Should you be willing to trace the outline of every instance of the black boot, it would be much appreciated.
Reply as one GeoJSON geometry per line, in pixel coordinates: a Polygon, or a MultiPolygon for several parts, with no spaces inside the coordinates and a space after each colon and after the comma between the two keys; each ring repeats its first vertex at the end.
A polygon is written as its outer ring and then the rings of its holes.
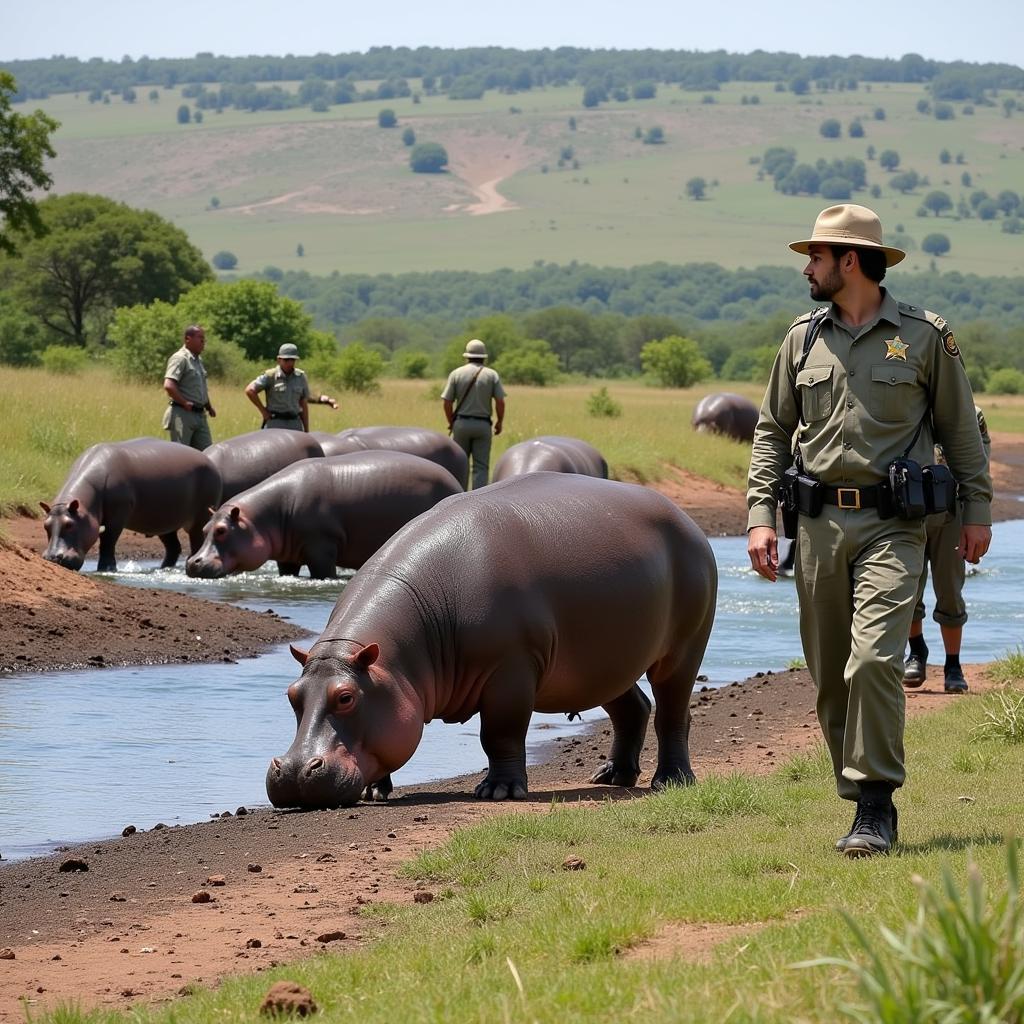
{"type": "Polygon", "coordinates": [[[886,782],[861,782],[861,794],[855,819],[849,835],[843,841],[842,852],[849,857],[865,857],[889,852],[898,839],[898,821],[897,812],[892,800],[893,785],[886,782]]]}

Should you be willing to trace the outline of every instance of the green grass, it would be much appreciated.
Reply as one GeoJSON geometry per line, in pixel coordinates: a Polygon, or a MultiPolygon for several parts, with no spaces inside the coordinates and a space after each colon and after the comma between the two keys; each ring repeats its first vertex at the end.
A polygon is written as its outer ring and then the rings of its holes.
{"type": "MultiPolygon", "coordinates": [[[[89,104],[84,94],[55,96],[39,104],[61,121],[53,169],[57,191],[92,190],[163,213],[184,228],[209,257],[222,248],[236,252],[242,274],[270,265],[319,273],[527,267],[537,260],[623,266],[654,261],[711,261],[730,268],[762,264],[799,265],[784,243],[809,228],[824,202],[820,197],[784,197],[757,176],[751,160],[772,144],[793,145],[804,162],[896,148],[902,165],[930,177],[930,185],[906,196],[888,189],[889,174],[869,161],[869,182],[882,186],[881,198],[856,197],[877,208],[890,231],[900,222],[917,242],[937,229],[951,236],[952,252],[938,262],[942,269],[999,275],[1024,273],[1024,253],[1017,236],[1001,233],[999,223],[915,216],[927,190],[941,187],[955,199],[975,188],[1020,190],[1024,171],[1024,116],[1004,117],[1001,107],[985,108],[945,123],[915,112],[923,87],[897,84],[801,98],[775,91],[770,83],[728,83],[709,105],[699,94],[661,85],[655,100],[612,103],[584,111],[579,87],[541,89],[511,97],[490,92],[476,102],[435,97],[350,104],[317,115],[308,110],[206,113],[203,125],[176,125],[179,90],[160,91],[161,103],[151,104],[141,89],[137,103],[89,104]],[[407,168],[408,151],[399,138],[403,127],[412,126],[421,141],[440,141],[449,151],[453,174],[413,175],[407,168]],[[499,190],[520,208],[489,216],[471,216],[457,209],[475,201],[469,179],[503,179],[499,190]],[[864,139],[823,140],[817,128],[830,115],[846,126],[858,116],[867,130],[864,139]],[[700,203],[685,197],[685,182],[695,174],[717,183],[700,203]],[[633,134],[657,123],[665,129],[666,145],[644,146],[633,134]],[[375,114],[386,105],[398,114],[399,130],[378,129],[375,114]],[[557,168],[560,149],[571,144],[581,167],[557,168]],[[939,163],[941,149],[965,153],[965,165],[939,163]],[[759,105],[741,105],[740,96],[757,94],[759,105]],[[964,170],[973,176],[970,190],[959,183],[964,170]],[[887,110],[884,122],[872,119],[877,105],[887,110]]],[[[930,259],[917,249],[904,266],[910,270],[926,270],[930,259]]]]}
{"type": "Polygon", "coordinates": [[[820,750],[783,766],[773,776],[704,778],[697,786],[592,809],[554,803],[543,813],[509,813],[455,834],[442,848],[424,852],[404,869],[438,896],[427,906],[389,907],[388,924],[378,939],[354,954],[317,956],[255,977],[234,979],[163,1007],[140,1007],[130,1013],[65,1014],[61,1021],[154,1024],[257,1020],[260,999],[273,980],[287,978],[309,987],[325,1018],[334,1021],[534,1021],[555,1024],[614,1019],[790,1022],[844,1020],[843,1007],[868,1007],[854,971],[837,962],[796,970],[801,962],[830,959],[886,970],[891,980],[908,968],[880,936],[880,927],[902,937],[917,919],[921,882],[948,895],[942,910],[969,885],[973,934],[959,939],[957,973],[968,977],[970,954],[1004,937],[998,901],[1006,890],[1005,836],[1020,828],[1019,780],[1024,764],[1024,746],[972,740],[973,698],[907,725],[909,782],[900,795],[902,845],[891,857],[848,862],[836,855],[831,844],[848,824],[848,806],[837,799],[820,750]],[[667,930],[708,924],[737,926],[715,945],[657,957],[633,955],[667,930]],[[950,785],[948,750],[970,746],[987,754],[970,777],[950,785]],[[858,944],[851,921],[870,939],[877,965],[858,944]],[[561,865],[568,855],[583,859],[585,870],[565,871],[561,865]]]}
{"type": "MultiPolygon", "coordinates": [[[[721,390],[721,381],[696,389],[678,391],[607,382],[609,396],[624,407],[620,418],[589,416],[585,406],[594,389],[593,381],[552,388],[510,387],[505,432],[495,440],[491,465],[508,445],[539,434],[570,435],[589,441],[605,454],[614,477],[642,482],[659,479],[669,463],[722,483],[744,488],[749,459],[749,446],[691,431],[690,420],[695,403],[709,390],[721,390]]],[[[159,423],[167,401],[157,381],[151,388],[117,381],[101,369],[92,369],[77,377],[52,376],[42,371],[0,367],[0,389],[16,408],[45,408],[45,414],[9,418],[4,431],[5,472],[0,478],[0,513],[38,512],[38,501],[52,501],[76,456],[93,443],[143,436],[162,436],[159,423]]],[[[385,381],[379,395],[342,394],[337,414],[322,406],[312,406],[311,429],[335,432],[350,426],[375,424],[414,425],[443,431],[439,381],[385,381]]],[[[219,415],[210,422],[215,441],[258,428],[258,422],[240,384],[210,383],[211,397],[219,415]]],[[[742,384],[728,386],[759,400],[760,388],[742,384]]]]}

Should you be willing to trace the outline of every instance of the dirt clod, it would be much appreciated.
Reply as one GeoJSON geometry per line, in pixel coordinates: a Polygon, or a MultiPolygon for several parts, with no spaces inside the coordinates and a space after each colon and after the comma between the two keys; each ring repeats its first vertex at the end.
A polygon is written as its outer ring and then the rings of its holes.
{"type": "Polygon", "coordinates": [[[577,856],[570,855],[566,857],[562,864],[563,870],[570,871],[578,871],[586,869],[586,864],[584,860],[577,856]]]}
{"type": "Polygon", "coordinates": [[[75,858],[68,858],[60,864],[59,871],[64,873],[79,872],[89,872],[89,866],[87,862],[83,860],[75,858]]]}
{"type": "Polygon", "coordinates": [[[268,990],[260,1007],[260,1014],[270,1016],[309,1016],[317,1012],[317,1007],[310,991],[297,983],[288,981],[278,981],[268,990]]]}
{"type": "Polygon", "coordinates": [[[191,902],[195,904],[201,904],[213,902],[213,897],[207,890],[199,890],[192,895],[191,902]]]}

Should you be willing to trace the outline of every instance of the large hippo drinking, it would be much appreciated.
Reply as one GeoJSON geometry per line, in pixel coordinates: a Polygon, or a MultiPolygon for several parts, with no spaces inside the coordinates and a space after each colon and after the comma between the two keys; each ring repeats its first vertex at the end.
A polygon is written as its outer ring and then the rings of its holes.
{"type": "Polygon", "coordinates": [[[49,540],[43,558],[75,571],[81,569],[87,553],[99,538],[98,571],[116,572],[115,545],[124,529],[161,537],[166,552],[161,567],[173,567],[182,550],[176,530],[185,529],[193,552],[201,545],[209,507],[219,501],[221,482],[217,471],[204,454],[187,446],[151,438],[140,438],[121,442],[99,443],[87,449],[75,462],[52,505],[39,502],[46,514],[44,526],[49,540]]]}
{"type": "Polygon", "coordinates": [[[586,442],[573,437],[557,436],[541,436],[510,446],[500,457],[495,467],[492,481],[497,482],[507,478],[533,472],[546,471],[584,475],[602,478],[608,478],[607,462],[598,450],[586,442]]]}
{"type": "Polygon", "coordinates": [[[428,429],[414,427],[371,426],[346,429],[337,434],[334,442],[325,442],[324,455],[333,455],[364,450],[390,450],[406,452],[437,463],[447,469],[465,490],[468,482],[468,458],[460,446],[444,434],[428,429]]]}
{"type": "Polygon", "coordinates": [[[445,500],[401,530],[353,577],[337,602],[325,630],[308,653],[292,648],[304,670],[287,690],[298,724],[289,752],[271,762],[265,783],[274,806],[334,807],[389,794],[391,774],[412,757],[427,721],[465,722],[479,711],[481,742],[490,767],[475,793],[483,799],[517,799],[527,795],[526,734],[532,711],[574,713],[600,705],[608,712],[614,733],[609,758],[591,777],[592,782],[634,786],[651,705],[636,681],[645,671],[655,696],[658,757],[651,788],[694,781],[688,752],[689,700],[713,622],[718,574],[709,544],[695,524],[668,499],[644,487],[574,475],[535,473],[445,500]]]}
{"type": "Polygon", "coordinates": [[[204,451],[220,474],[222,485],[219,501],[223,501],[254,486],[280,470],[302,459],[320,457],[324,454],[319,444],[308,434],[298,431],[273,429],[244,433],[213,444],[204,451]]]}
{"type": "Polygon", "coordinates": [[[268,560],[276,560],[280,575],[295,575],[306,564],[313,578],[334,578],[337,567],[358,568],[407,522],[462,489],[446,469],[419,457],[391,451],[372,451],[297,462],[225,502],[206,524],[204,545],[185,564],[190,577],[215,578],[258,568],[268,560]]]}
{"type": "Polygon", "coordinates": [[[735,440],[748,443],[752,441],[759,414],[758,406],[748,399],[740,395],[726,392],[710,394],[701,399],[694,411],[691,422],[694,430],[720,433],[735,440]]]}

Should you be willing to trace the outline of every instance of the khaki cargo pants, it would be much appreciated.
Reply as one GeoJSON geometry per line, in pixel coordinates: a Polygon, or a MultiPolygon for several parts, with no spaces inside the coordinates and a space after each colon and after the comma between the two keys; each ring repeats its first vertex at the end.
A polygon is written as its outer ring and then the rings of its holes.
{"type": "Polygon", "coordinates": [[[169,439],[173,442],[187,445],[201,451],[213,444],[207,414],[199,412],[189,411],[177,405],[170,405],[165,413],[163,428],[169,430],[169,439]]]}
{"type": "Polygon", "coordinates": [[[489,462],[492,439],[492,428],[489,420],[465,417],[456,417],[452,429],[452,438],[466,453],[472,464],[472,488],[475,489],[487,485],[489,477],[489,462]]]}
{"type": "Polygon", "coordinates": [[[856,801],[861,781],[888,781],[899,787],[905,781],[904,746],[905,697],[902,685],[904,652],[924,560],[925,532],[924,521],[880,520],[873,509],[845,510],[827,504],[818,518],[799,517],[795,574],[800,606],[800,629],[806,661],[817,688],[817,716],[832,759],[840,797],[856,801]]]}
{"type": "Polygon", "coordinates": [[[926,559],[919,581],[916,604],[913,616],[915,622],[925,619],[924,595],[930,567],[935,601],[933,618],[940,626],[961,627],[967,622],[968,616],[962,594],[966,573],[966,566],[963,558],[958,551],[961,531],[961,519],[958,506],[958,513],[947,517],[944,513],[926,518],[926,559]]]}

